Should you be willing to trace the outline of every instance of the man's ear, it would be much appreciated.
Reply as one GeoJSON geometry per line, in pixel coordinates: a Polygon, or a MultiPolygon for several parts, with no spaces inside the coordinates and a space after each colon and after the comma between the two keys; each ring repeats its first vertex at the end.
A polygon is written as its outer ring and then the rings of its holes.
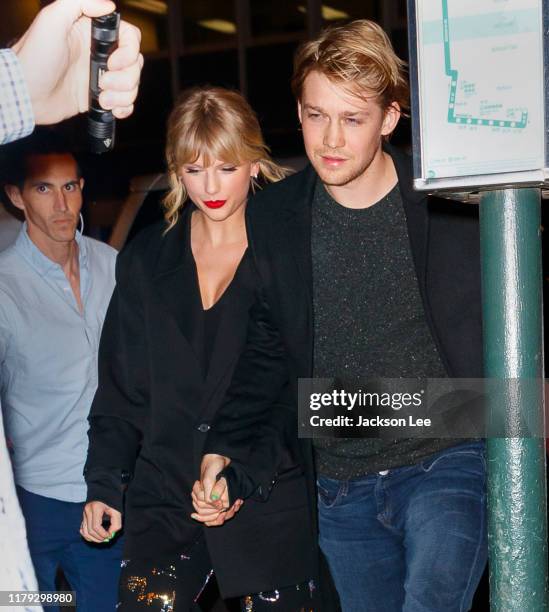
{"type": "Polygon", "coordinates": [[[400,106],[397,101],[393,101],[385,111],[385,114],[382,126],[382,136],[387,136],[391,134],[395,129],[401,116],[401,110],[400,106]]]}
{"type": "Polygon", "coordinates": [[[83,178],[80,178],[79,181],[80,190],[82,191],[84,187],[85,183],[85,182],[83,178]]]}
{"type": "Polygon", "coordinates": [[[5,185],[5,191],[13,205],[24,212],[25,208],[22,196],[19,187],[15,185],[5,185]]]}

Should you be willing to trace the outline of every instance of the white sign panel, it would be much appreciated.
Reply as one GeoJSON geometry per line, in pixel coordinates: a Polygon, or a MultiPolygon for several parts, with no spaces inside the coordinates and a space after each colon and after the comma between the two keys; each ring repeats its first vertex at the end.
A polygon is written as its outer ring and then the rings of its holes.
{"type": "MultiPolygon", "coordinates": [[[[472,185],[471,176],[513,173],[543,169],[545,165],[545,117],[543,65],[543,17],[541,0],[416,0],[416,10],[418,107],[421,145],[421,182],[437,184],[438,179],[458,178],[453,185],[460,185],[459,177],[470,177],[462,185],[472,185]]],[[[485,178],[480,184],[492,181],[485,178]]]]}

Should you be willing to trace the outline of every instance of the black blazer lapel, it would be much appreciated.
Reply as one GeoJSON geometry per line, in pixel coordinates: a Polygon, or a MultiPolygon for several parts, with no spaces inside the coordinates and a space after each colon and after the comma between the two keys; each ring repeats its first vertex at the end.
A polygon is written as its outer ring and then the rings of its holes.
{"type": "Polygon", "coordinates": [[[313,362],[313,283],[311,241],[312,217],[312,204],[316,182],[316,174],[311,165],[303,171],[303,177],[292,195],[288,199],[284,214],[285,231],[282,235],[287,244],[280,245],[283,250],[289,250],[294,260],[299,273],[295,275],[285,274],[290,286],[287,287],[288,295],[292,296],[299,295],[301,287],[305,287],[305,303],[297,303],[293,301],[293,318],[296,328],[295,338],[300,338],[302,330],[305,329],[307,334],[305,345],[309,348],[304,365],[303,376],[312,376],[313,362]],[[292,287],[290,283],[300,283],[299,287],[292,287]]]}
{"type": "MultiPolygon", "coordinates": [[[[163,242],[154,273],[154,283],[163,305],[176,322],[178,328],[188,344],[193,356],[197,370],[202,377],[201,363],[193,347],[200,345],[202,341],[203,327],[201,323],[196,317],[200,315],[202,306],[199,291],[196,285],[196,270],[190,244],[190,220],[193,206],[186,205],[176,226],[169,231],[163,238],[163,242]]],[[[181,367],[187,367],[186,363],[181,367]]]]}
{"type": "Polygon", "coordinates": [[[410,158],[387,144],[383,147],[392,157],[397,172],[399,186],[406,218],[412,256],[424,305],[427,306],[426,274],[427,270],[427,255],[429,224],[426,195],[413,190],[413,179],[411,162],[410,158]]]}
{"type": "Polygon", "coordinates": [[[427,324],[447,372],[451,374],[452,370],[448,356],[435,323],[429,297],[428,272],[428,256],[430,223],[429,219],[428,198],[426,194],[413,190],[413,180],[411,159],[387,144],[385,148],[392,157],[396,167],[407,224],[412,256],[414,263],[427,324]]]}

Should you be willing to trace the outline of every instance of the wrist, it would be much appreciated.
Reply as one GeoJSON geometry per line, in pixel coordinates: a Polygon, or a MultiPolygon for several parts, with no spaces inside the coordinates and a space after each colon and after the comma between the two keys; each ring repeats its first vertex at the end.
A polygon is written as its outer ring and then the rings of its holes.
{"type": "Polygon", "coordinates": [[[215,461],[219,462],[223,464],[223,469],[227,467],[231,462],[231,459],[225,456],[214,453],[209,453],[204,456],[204,460],[209,461],[215,461]]]}
{"type": "Polygon", "coordinates": [[[40,125],[41,121],[40,112],[41,102],[37,98],[37,93],[35,85],[36,77],[33,71],[32,58],[25,50],[25,43],[27,36],[26,33],[11,46],[11,50],[16,56],[18,61],[19,69],[32,109],[35,123],[40,125]]]}

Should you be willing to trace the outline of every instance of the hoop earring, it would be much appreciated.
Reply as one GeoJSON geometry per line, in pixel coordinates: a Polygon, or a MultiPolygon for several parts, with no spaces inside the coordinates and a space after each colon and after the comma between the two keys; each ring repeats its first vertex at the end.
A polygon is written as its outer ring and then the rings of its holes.
{"type": "Polygon", "coordinates": [[[83,235],[84,229],[84,219],[82,213],[79,214],[81,229],[79,230],[82,235],[83,235]]]}

